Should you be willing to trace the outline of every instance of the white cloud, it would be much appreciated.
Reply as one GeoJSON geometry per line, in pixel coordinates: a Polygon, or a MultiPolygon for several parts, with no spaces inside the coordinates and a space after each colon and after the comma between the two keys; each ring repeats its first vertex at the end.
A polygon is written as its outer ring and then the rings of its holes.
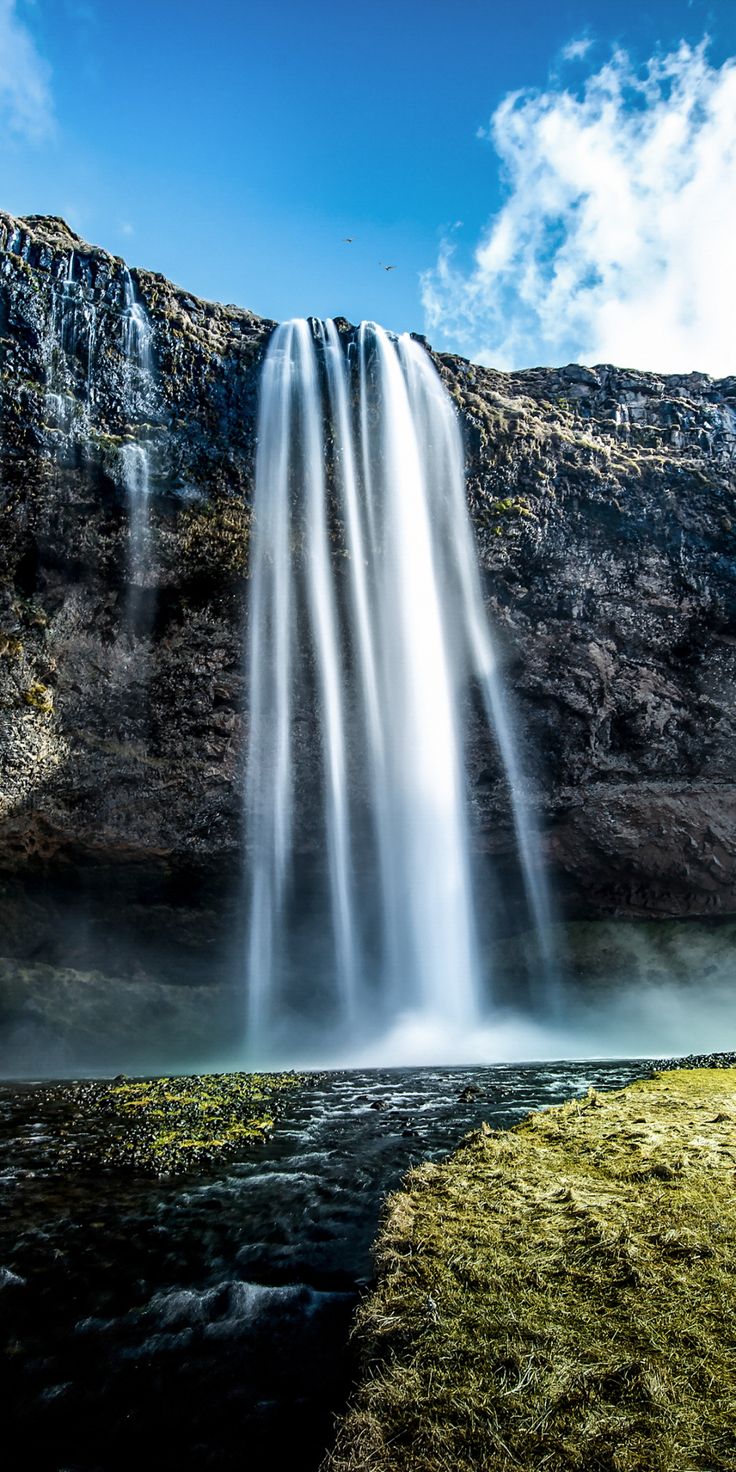
{"type": "Polygon", "coordinates": [[[582,37],[570,41],[562,50],[562,54],[563,60],[572,62],[583,59],[590,49],[593,43],[591,38],[582,37]]]}
{"type": "Polygon", "coordinates": [[[53,106],[50,88],[50,69],[40,55],[29,30],[20,17],[16,0],[0,0],[0,124],[13,135],[31,142],[41,142],[51,134],[54,124],[53,106]]]}
{"type": "Polygon", "coordinates": [[[736,373],[736,57],[711,67],[705,42],[694,48],[686,44],[637,71],[621,49],[575,93],[561,89],[509,94],[494,113],[489,133],[504,168],[508,197],[480,240],[469,271],[458,268],[453,240],[443,244],[436,266],[421,279],[428,329],[448,344],[482,361],[506,367],[576,360],[614,363],[671,372],[699,369],[717,375],[736,373]]]}

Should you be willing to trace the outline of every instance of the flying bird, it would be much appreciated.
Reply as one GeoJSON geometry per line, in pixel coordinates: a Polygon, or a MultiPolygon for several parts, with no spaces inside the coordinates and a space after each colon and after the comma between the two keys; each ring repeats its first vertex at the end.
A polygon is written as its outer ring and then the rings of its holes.
{"type": "Polygon", "coordinates": [[[386,271],[390,271],[398,268],[394,265],[384,265],[384,263],[378,263],[386,271]]]}
{"type": "Polygon", "coordinates": [[[353,243],[353,238],[351,237],[346,237],[345,239],[344,237],[342,243],[353,243]]]}

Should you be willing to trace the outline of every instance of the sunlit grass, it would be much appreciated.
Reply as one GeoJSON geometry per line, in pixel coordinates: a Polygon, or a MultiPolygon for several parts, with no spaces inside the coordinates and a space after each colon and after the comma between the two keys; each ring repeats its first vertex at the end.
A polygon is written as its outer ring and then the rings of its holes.
{"type": "Polygon", "coordinates": [[[361,1382],[329,1463],[330,1472],[509,1472],[515,1468],[562,1472],[732,1472],[736,1465],[736,1192],[736,1070],[671,1072],[612,1095],[596,1094],[532,1116],[511,1132],[474,1134],[447,1163],[422,1165],[390,1201],[377,1246],[378,1287],[361,1310],[356,1331],[362,1358],[361,1382]]]}

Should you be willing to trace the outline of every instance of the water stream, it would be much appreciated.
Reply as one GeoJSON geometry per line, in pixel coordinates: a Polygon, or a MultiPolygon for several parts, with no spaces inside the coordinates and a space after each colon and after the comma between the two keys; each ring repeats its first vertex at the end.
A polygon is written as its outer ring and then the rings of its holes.
{"type": "Polygon", "coordinates": [[[6,1445],[22,1447],[22,1464],[40,1472],[129,1472],[130,1467],[173,1466],[180,1472],[241,1472],[243,1465],[316,1471],[351,1384],[350,1323],[356,1302],[371,1278],[371,1247],[383,1198],[413,1163],[441,1156],[484,1119],[499,1127],[511,1125],[530,1110],[599,1087],[619,1087],[644,1070],[640,1062],[566,1063],[474,1069],[371,1070],[328,1074],[297,1096],[269,1144],[209,1173],[169,1182],[60,1172],[53,1145],[60,1128],[77,1131],[70,1107],[44,1085],[0,1086],[0,1296],[2,1307],[0,1382],[6,1445]]]}
{"type": "Polygon", "coordinates": [[[50,424],[63,435],[71,433],[76,426],[83,437],[89,431],[94,397],[95,353],[97,338],[97,307],[94,299],[76,273],[76,252],[71,250],[65,263],[63,275],[51,276],[51,301],[44,347],[47,411],[50,424]]]}
{"type": "MultiPolygon", "coordinates": [[[[135,438],[126,442],[120,452],[122,478],[127,500],[129,528],[128,559],[128,575],[129,585],[126,613],[128,624],[139,625],[142,595],[150,570],[150,510],[151,476],[150,448],[139,428],[135,438]]],[[[150,420],[153,408],[154,384],[152,357],[152,327],[145,309],[137,296],[129,269],[124,265],[122,276],[121,344],[124,361],[124,394],[127,413],[131,420],[150,420]]]]}
{"type": "Polygon", "coordinates": [[[122,263],[119,278],[113,285],[113,301],[98,305],[91,287],[81,274],[76,251],[71,250],[61,275],[52,277],[50,305],[44,347],[48,423],[59,435],[59,453],[65,455],[74,441],[81,454],[87,453],[101,383],[108,372],[118,372],[121,402],[126,421],[126,437],[119,450],[119,474],[127,503],[129,527],[127,620],[136,623],[141,597],[150,569],[150,508],[151,450],[146,433],[155,409],[155,385],[152,348],[153,329],[145,308],[138,295],[128,267],[122,263]],[[104,339],[99,315],[112,312],[120,319],[116,357],[97,352],[104,339]]]}

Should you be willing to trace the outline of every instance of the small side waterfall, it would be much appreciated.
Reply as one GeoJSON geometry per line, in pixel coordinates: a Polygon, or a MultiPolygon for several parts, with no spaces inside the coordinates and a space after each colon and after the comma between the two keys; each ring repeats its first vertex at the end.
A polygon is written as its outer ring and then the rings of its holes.
{"type": "Polygon", "coordinates": [[[137,584],[145,577],[149,543],[149,522],[150,476],[148,455],[146,449],[138,443],[130,442],[124,445],[121,451],[122,475],[129,508],[129,528],[128,573],[132,584],[137,584]]]}
{"type": "MultiPolygon", "coordinates": [[[[130,584],[127,612],[129,621],[135,622],[139,614],[141,589],[145,584],[150,558],[150,458],[148,445],[139,436],[125,444],[121,451],[122,477],[128,505],[129,524],[128,572],[130,584]]],[[[123,265],[122,289],[121,344],[124,360],[125,395],[130,415],[146,419],[150,417],[153,405],[154,382],[152,368],[152,327],[145,309],[138,299],[128,267],[123,265]]]]}
{"type": "Polygon", "coordinates": [[[148,315],[137,297],[129,269],[123,265],[123,295],[122,340],[123,351],[127,363],[140,370],[145,377],[150,378],[151,372],[151,352],[152,330],[148,315]]]}
{"type": "Polygon", "coordinates": [[[343,1042],[389,1026],[406,1013],[431,1017],[459,1034],[477,1027],[488,992],[477,937],[468,806],[465,795],[466,707],[470,687],[478,687],[510,789],[519,858],[531,923],[538,933],[543,989],[549,991],[548,904],[534,833],[522,795],[513,735],[496,669],[465,498],[462,444],[454,409],[428,354],[408,335],[395,340],[374,323],[363,324],[345,343],[333,322],[292,321],[278,328],[271,340],[262,376],[252,542],[249,641],[250,718],[246,808],[251,858],[247,970],[250,1043],[261,1050],[295,1027],[327,1028],[343,1042]]]}
{"type": "Polygon", "coordinates": [[[52,280],[51,311],[45,345],[47,400],[52,425],[63,434],[70,432],[74,425],[75,407],[79,413],[82,432],[88,430],[94,398],[94,375],[97,326],[97,306],[87,294],[84,285],[75,275],[76,252],[71,250],[67,259],[64,275],[52,280]]]}
{"type": "Polygon", "coordinates": [[[153,328],[145,308],[139,299],[128,267],[121,261],[102,289],[96,285],[89,258],[72,249],[51,278],[51,298],[43,344],[48,424],[58,437],[58,457],[86,456],[95,439],[98,414],[114,402],[122,433],[116,473],[125,495],[129,524],[127,621],[139,624],[144,593],[150,576],[151,423],[156,413],[156,388],[153,367],[153,328]]]}

